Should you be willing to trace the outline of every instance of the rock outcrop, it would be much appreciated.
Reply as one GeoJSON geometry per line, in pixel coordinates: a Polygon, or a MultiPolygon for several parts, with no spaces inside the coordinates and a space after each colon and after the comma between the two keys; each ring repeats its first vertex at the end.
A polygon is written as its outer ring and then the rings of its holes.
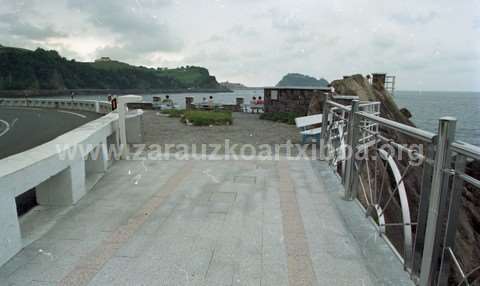
{"type": "Polygon", "coordinates": [[[339,94],[352,95],[357,95],[361,101],[377,101],[381,102],[381,112],[382,117],[397,121],[398,122],[412,126],[415,126],[399,109],[392,96],[388,94],[382,85],[378,84],[370,84],[361,74],[356,74],[340,80],[335,80],[330,84],[335,88],[335,92],[339,94]]]}
{"type": "MultiPolygon", "coordinates": [[[[462,194],[462,208],[459,215],[459,224],[457,229],[455,255],[460,259],[464,271],[468,272],[480,266],[480,192],[479,190],[467,185],[462,194]]],[[[361,75],[357,74],[338,80],[333,81],[331,84],[339,94],[356,95],[363,101],[377,101],[381,102],[381,116],[385,118],[411,126],[415,126],[411,120],[412,114],[406,109],[399,109],[392,96],[388,94],[383,85],[377,83],[371,84],[361,75]]],[[[412,222],[417,222],[417,217],[422,176],[423,172],[423,166],[411,167],[405,177],[404,182],[408,195],[412,222]]],[[[400,144],[422,144],[419,140],[399,133],[391,129],[381,128],[382,134],[400,144]]],[[[403,254],[403,233],[396,231],[392,227],[390,231],[387,227],[387,234],[399,252],[403,254]]],[[[475,178],[480,179],[480,162],[476,161],[471,163],[467,166],[467,173],[475,178]]],[[[457,284],[462,280],[457,270],[452,267],[449,284],[457,284]]],[[[385,214],[391,222],[397,222],[401,221],[397,210],[393,211],[385,211],[385,214]]],[[[409,164],[408,158],[399,159],[396,160],[402,174],[409,164]]],[[[373,170],[376,166],[369,162],[370,169],[373,170]]],[[[396,205],[399,205],[397,200],[396,205]]]]}
{"type": "Polygon", "coordinates": [[[309,104],[308,111],[308,115],[320,114],[323,112],[323,108],[324,104],[327,99],[327,94],[315,94],[311,99],[309,104]]]}

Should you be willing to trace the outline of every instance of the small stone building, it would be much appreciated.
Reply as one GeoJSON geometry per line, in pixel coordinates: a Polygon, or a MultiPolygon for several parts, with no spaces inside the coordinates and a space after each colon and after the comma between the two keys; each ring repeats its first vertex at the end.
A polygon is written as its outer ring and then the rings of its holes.
{"type": "Polygon", "coordinates": [[[307,115],[310,102],[312,98],[317,95],[323,98],[330,92],[330,87],[269,87],[264,89],[264,113],[279,112],[295,112],[302,115],[307,115]]]}

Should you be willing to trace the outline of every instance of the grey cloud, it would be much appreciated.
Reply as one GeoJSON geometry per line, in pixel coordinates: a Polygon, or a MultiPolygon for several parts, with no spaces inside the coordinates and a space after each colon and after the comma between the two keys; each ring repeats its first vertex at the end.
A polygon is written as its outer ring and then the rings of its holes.
{"type": "Polygon", "coordinates": [[[473,19],[473,28],[479,30],[480,30],[480,17],[477,17],[473,19]]]}
{"type": "Polygon", "coordinates": [[[289,12],[289,13],[282,12],[276,9],[272,9],[271,11],[270,9],[270,15],[272,22],[273,29],[274,28],[280,30],[285,30],[296,31],[301,29],[305,26],[304,25],[303,21],[293,12],[289,12]]]}
{"type": "Polygon", "coordinates": [[[11,36],[15,36],[24,38],[32,40],[42,40],[54,37],[64,37],[67,35],[55,29],[49,25],[42,26],[33,24],[20,19],[18,14],[10,13],[0,14],[0,31],[2,30],[11,36]]]}
{"type": "Polygon", "coordinates": [[[195,52],[188,56],[185,60],[186,62],[190,62],[193,64],[200,64],[198,63],[204,64],[205,62],[216,63],[226,63],[231,62],[231,58],[235,58],[236,55],[227,50],[219,49],[210,49],[208,50],[202,49],[200,50],[195,52]]]}
{"type": "Polygon", "coordinates": [[[118,37],[119,44],[117,48],[121,48],[141,53],[149,53],[157,51],[175,51],[182,48],[183,42],[175,35],[170,30],[168,25],[161,22],[153,12],[161,8],[167,6],[172,2],[168,0],[134,1],[123,0],[101,1],[75,0],[68,0],[68,6],[79,11],[87,16],[96,27],[112,32],[118,37]]]}
{"type": "Polygon", "coordinates": [[[230,28],[227,32],[228,33],[230,33],[236,36],[245,37],[254,37],[259,36],[259,34],[254,28],[246,26],[240,25],[234,25],[234,26],[230,28]]]}
{"type": "Polygon", "coordinates": [[[380,50],[386,50],[395,47],[396,43],[397,44],[395,40],[394,41],[391,37],[381,36],[376,36],[372,41],[371,45],[376,48],[380,50]]]}
{"type": "Polygon", "coordinates": [[[426,24],[438,17],[437,13],[433,11],[431,11],[427,13],[417,13],[417,14],[410,12],[396,13],[391,16],[391,19],[396,22],[400,24],[409,25],[422,24],[426,24]]]}
{"type": "MultiPolygon", "coordinates": [[[[105,56],[135,64],[155,66],[201,65],[210,68],[211,72],[223,80],[237,80],[254,85],[267,85],[275,82],[285,73],[297,70],[316,75],[335,78],[336,74],[386,70],[413,81],[429,79],[434,88],[471,85],[472,81],[466,76],[457,81],[433,81],[433,72],[448,80],[449,67],[455,70],[478,70],[480,18],[474,6],[456,1],[443,4],[424,1],[385,2],[381,5],[368,6],[362,2],[354,5],[346,0],[339,0],[332,4],[316,0],[304,0],[295,2],[284,0],[220,0],[47,0],[0,0],[0,37],[2,44],[30,48],[40,47],[56,49],[68,57],[75,57],[80,60],[90,60],[98,56],[105,56]],[[461,18],[452,20],[452,11],[461,18]]],[[[407,87],[410,83],[404,80],[401,87],[407,87]]]]}
{"type": "Polygon", "coordinates": [[[225,37],[221,35],[213,35],[207,39],[207,40],[203,42],[206,43],[216,43],[225,41],[225,37]]]}

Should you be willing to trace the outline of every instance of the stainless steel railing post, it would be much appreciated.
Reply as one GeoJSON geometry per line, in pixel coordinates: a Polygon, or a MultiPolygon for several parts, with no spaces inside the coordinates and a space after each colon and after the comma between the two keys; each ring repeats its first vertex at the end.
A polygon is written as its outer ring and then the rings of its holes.
{"type": "Polygon", "coordinates": [[[329,115],[330,111],[330,106],[328,102],[328,96],[324,104],[323,108],[322,121],[322,128],[320,144],[320,148],[321,156],[322,160],[328,160],[328,150],[327,146],[328,138],[329,115]]]}
{"type": "Polygon", "coordinates": [[[456,119],[451,117],[444,117],[439,120],[437,150],[436,150],[431,187],[430,194],[430,198],[425,236],[425,241],[420,272],[420,286],[428,286],[433,285],[436,281],[440,266],[439,263],[442,252],[441,250],[442,238],[441,232],[443,221],[448,211],[446,204],[449,190],[449,180],[450,175],[446,171],[450,169],[451,159],[451,145],[454,141],[455,135],[456,119]]]}
{"type": "MultiPolygon", "coordinates": [[[[444,286],[448,285],[448,280],[452,258],[447,251],[449,249],[454,250],[455,241],[455,237],[457,229],[459,212],[462,204],[462,194],[464,187],[464,180],[456,176],[453,182],[450,197],[448,204],[448,215],[443,243],[441,264],[437,286],[444,286]]],[[[455,160],[455,172],[464,174],[466,166],[466,157],[457,153],[455,160]]]]}
{"type": "Polygon", "coordinates": [[[357,175],[355,168],[355,160],[356,146],[358,142],[359,126],[359,121],[360,119],[356,113],[359,109],[359,100],[353,100],[349,117],[348,125],[347,144],[345,178],[345,200],[354,200],[355,181],[358,180],[357,175]]]}
{"type": "Polygon", "coordinates": [[[423,164],[422,179],[420,187],[420,198],[417,217],[417,224],[414,245],[412,251],[412,257],[411,264],[405,266],[411,269],[411,274],[413,281],[420,277],[419,276],[421,266],[421,262],[425,241],[425,232],[427,221],[431,186],[433,170],[433,165],[435,153],[434,146],[433,144],[426,144],[425,151],[425,161],[423,164]]]}

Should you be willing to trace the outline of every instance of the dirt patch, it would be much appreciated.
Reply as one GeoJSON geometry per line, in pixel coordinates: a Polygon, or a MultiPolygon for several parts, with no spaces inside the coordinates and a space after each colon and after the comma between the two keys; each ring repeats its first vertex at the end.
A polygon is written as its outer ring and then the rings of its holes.
{"type": "MultiPolygon", "coordinates": [[[[242,145],[250,144],[256,147],[266,144],[272,147],[277,144],[284,144],[290,141],[294,144],[300,144],[301,138],[298,130],[295,126],[259,119],[259,114],[233,113],[233,124],[226,126],[188,126],[180,121],[179,118],[169,118],[159,112],[153,111],[145,111],[144,115],[145,141],[146,145],[157,144],[164,147],[167,143],[176,145],[181,144],[191,145],[208,144],[225,144],[225,140],[229,140],[230,145],[238,144],[238,152],[242,145]]],[[[292,154],[298,154],[294,148],[292,154]]],[[[307,147],[311,150],[311,146],[307,147]]]]}

